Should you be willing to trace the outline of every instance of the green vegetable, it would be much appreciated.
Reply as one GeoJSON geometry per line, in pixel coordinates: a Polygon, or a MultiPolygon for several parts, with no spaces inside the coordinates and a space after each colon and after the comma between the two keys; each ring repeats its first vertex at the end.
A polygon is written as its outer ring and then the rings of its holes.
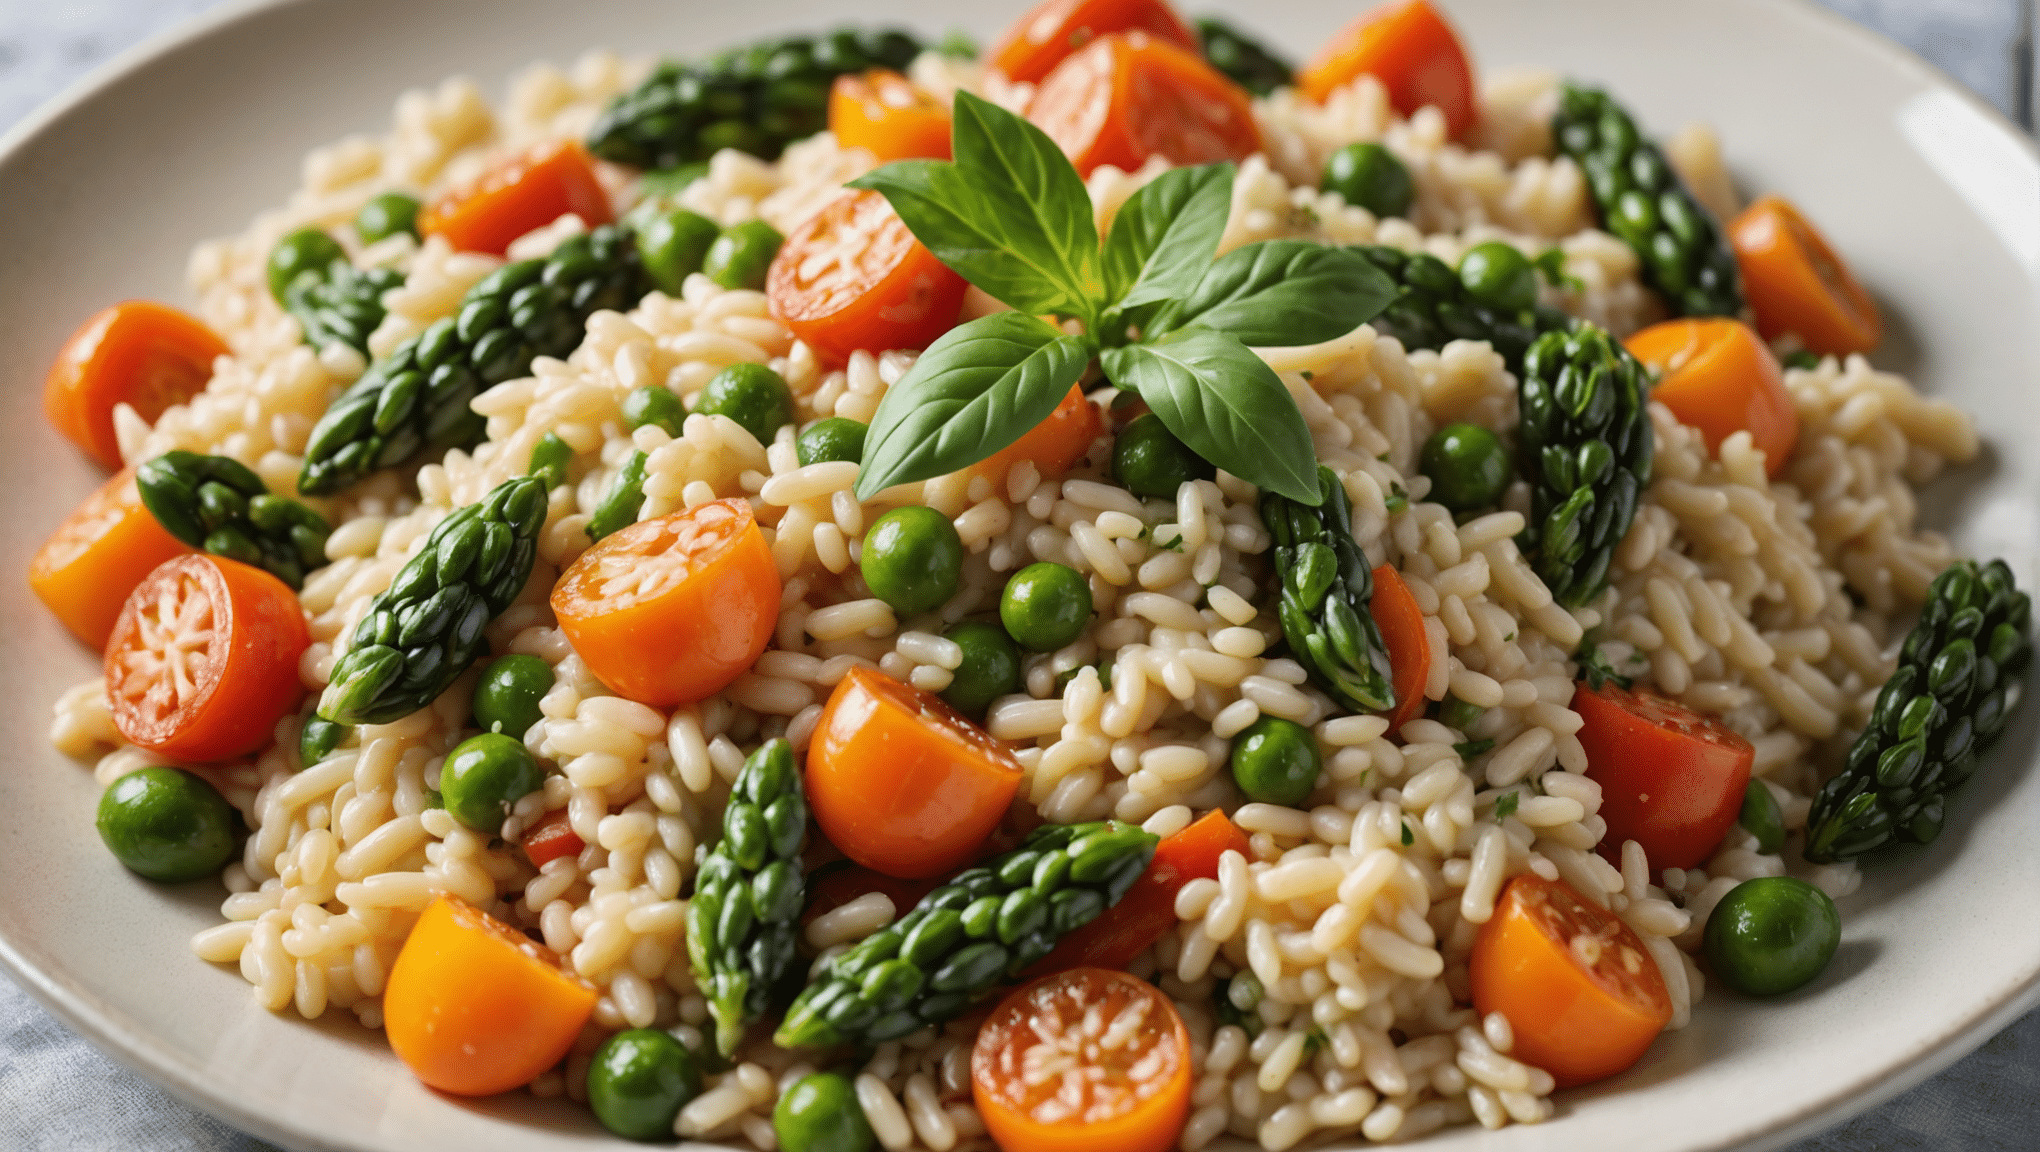
{"type": "Polygon", "coordinates": [[[1484,714],[1485,708],[1471,704],[1454,695],[1448,695],[1439,705],[1436,719],[1446,727],[1464,733],[1484,714]]]}
{"type": "Polygon", "coordinates": [[[1095,607],[1087,579],[1072,568],[1052,562],[1037,562],[1024,567],[1009,578],[1000,598],[1000,619],[1007,632],[1023,646],[1034,651],[1050,651],[1065,646],[1081,635],[1095,607]]]}
{"type": "Polygon", "coordinates": [[[1780,362],[1782,367],[1789,369],[1811,370],[1818,367],[1822,359],[1819,355],[1807,350],[1802,349],[1791,353],[1781,358],[1780,362]]]}
{"type": "Polygon", "coordinates": [[[1022,683],[1022,669],[1019,649],[1004,628],[989,623],[966,621],[952,626],[944,635],[963,650],[963,660],[954,671],[950,685],[940,694],[950,705],[973,719],[982,720],[990,704],[998,697],[1018,692],[1022,683]]]}
{"type": "Polygon", "coordinates": [[[586,141],[591,152],[604,159],[640,168],[663,169],[706,160],[719,148],[733,148],[774,160],[786,145],[826,128],[829,90],[836,76],[880,66],[902,71],[922,49],[915,37],[892,29],[844,29],[819,37],[776,37],[730,50],[698,63],[664,62],[636,88],[615,98],[597,120],[586,141]]]}
{"type": "Polygon", "coordinates": [[[1143,305],[1166,303],[1192,291],[1212,263],[1229,214],[1235,170],[1229,163],[1171,169],[1147,184],[1122,206],[1104,240],[1101,262],[1106,300],[1123,313],[1143,305]]]}
{"type": "Polygon", "coordinates": [[[1174,499],[1181,484],[1198,479],[1213,479],[1216,470],[1176,438],[1155,414],[1147,413],[1137,417],[1121,430],[1114,442],[1111,468],[1114,479],[1137,495],[1174,499]]]}
{"type": "Polygon", "coordinates": [[[655,287],[670,296],[678,297],[688,276],[702,270],[707,253],[721,231],[712,220],[686,209],[675,209],[650,220],[639,230],[636,243],[647,276],[655,287]]]}
{"type": "Polygon", "coordinates": [[[1476,302],[1510,313],[1520,313],[1534,308],[1537,300],[1537,269],[1517,248],[1500,241],[1489,241],[1473,247],[1462,256],[1458,272],[1462,284],[1476,302]]]}
{"type": "Polygon", "coordinates": [[[628,457],[605,496],[585,525],[590,541],[597,541],[636,522],[645,498],[643,488],[648,458],[648,454],[638,449],[628,457]]]}
{"type": "Polygon", "coordinates": [[[489,732],[466,739],[447,755],[442,768],[439,788],[448,811],[463,825],[493,836],[501,827],[515,802],[544,786],[544,772],[518,737],[496,732],[489,732]]]}
{"type": "Polygon", "coordinates": [[[1207,62],[1241,87],[1258,96],[1266,96],[1277,88],[1291,85],[1295,68],[1290,62],[1220,19],[1208,16],[1196,19],[1195,24],[1207,62]]]}
{"type": "Polygon", "coordinates": [[[475,723],[484,733],[500,733],[519,740],[542,718],[539,703],[555,684],[553,669],[541,657],[525,654],[513,654],[497,658],[486,667],[476,687],[472,708],[475,723]]]}
{"type": "Polygon", "coordinates": [[[924,898],[898,922],[871,935],[825,965],[793,1003],[773,1039],[781,1048],[812,1047],[846,1042],[873,1045],[958,1016],[990,991],[1054,949],[1058,939],[1113,906],[1148,867],[1158,838],[1134,826],[1111,822],[1042,826],[1029,835],[1020,847],[962,872],[924,898]]]}
{"type": "Polygon", "coordinates": [[[1775,797],[1762,781],[1754,778],[1749,781],[1738,819],[1739,824],[1756,838],[1759,852],[1766,854],[1777,854],[1783,845],[1785,831],[1782,811],[1775,797]]]}
{"type": "Polygon", "coordinates": [[[407,233],[417,238],[416,218],[421,206],[419,200],[407,194],[399,192],[386,192],[368,200],[357,213],[354,223],[356,233],[365,246],[401,233],[407,233]]]}
{"type": "Polygon", "coordinates": [[[1830,961],[1840,941],[1840,918],[1832,901],[1821,889],[1795,877],[1771,876],[1743,881],[1722,898],[1710,915],[1704,931],[1705,953],[1716,975],[1734,989],[1752,996],[1772,996],[1792,991],[1815,979],[1830,961]]]}
{"type": "Polygon", "coordinates": [[[1374,142],[1356,142],[1339,149],[1328,159],[1321,178],[1323,190],[1339,193],[1348,204],[1363,208],[1378,218],[1406,217],[1416,197],[1413,177],[1403,162],[1384,146],[1374,142]]]}
{"type": "Polygon", "coordinates": [[[340,244],[324,231],[314,228],[305,228],[286,235],[271,249],[266,268],[268,285],[272,296],[279,304],[285,303],[287,290],[300,276],[310,273],[322,276],[335,261],[346,261],[346,255],[340,244]]]}
{"type": "Polygon", "coordinates": [[[719,414],[729,417],[750,432],[761,445],[772,445],[779,428],[793,419],[791,390],[783,377],[766,365],[746,362],[729,366],[710,379],[697,398],[693,412],[705,415],[719,414]]]}
{"type": "Polygon", "coordinates": [[[621,405],[621,414],[627,428],[632,430],[649,425],[657,426],[676,439],[683,434],[686,409],[679,397],[662,385],[646,385],[627,393],[621,405]]]}
{"type": "Polygon", "coordinates": [[[687,944],[697,983],[708,1000],[719,1053],[727,1057],[743,1039],[745,1026],[767,1010],[773,988],[797,958],[798,920],[806,899],[802,855],[809,816],[800,773],[787,740],[769,740],[747,759],[736,780],[723,819],[721,841],[701,855],[700,871],[687,913],[687,944]]]}
{"type": "Polygon", "coordinates": [[[564,357],[581,343],[585,319],[598,309],[628,310],[646,291],[633,241],[624,229],[607,225],[562,242],[550,257],[504,265],[471,288],[454,316],[438,321],[374,365],[333,403],[311,432],[298,488],[306,494],[331,495],[378,469],[396,466],[425,454],[473,445],[480,439],[486,422],[469,405],[483,389],[525,373],[536,355],[564,357]]]}
{"type": "Polygon", "coordinates": [[[288,312],[300,321],[304,342],[317,349],[334,342],[345,344],[366,356],[369,337],[386,315],[382,300],[385,293],[404,284],[404,275],[390,268],[359,269],[343,258],[332,263],[321,275],[302,274],[287,287],[283,304],[288,312]]]}
{"type": "Polygon", "coordinates": [[[1249,970],[1240,972],[1230,978],[1216,981],[1212,995],[1215,1016],[1220,1026],[1229,1024],[1241,1028],[1250,1038],[1258,1037],[1266,1025],[1256,1010],[1266,991],[1258,978],[1249,970]]]}
{"type": "Polygon", "coordinates": [[[781,1095],[773,1111],[774,1129],[781,1152],[876,1152],[876,1137],[859,1103],[852,1082],[843,1075],[825,1072],[807,1075],[781,1095]]]}
{"type": "Polygon", "coordinates": [[[174,450],[143,463],[136,471],[136,484],[143,503],[169,534],[196,548],[265,569],[296,591],[309,571],[326,565],[325,547],[331,528],[323,517],[296,500],[275,496],[254,472],[231,458],[174,450]]]}
{"type": "Polygon", "coordinates": [[[319,717],[344,724],[387,723],[427,706],[485,650],[484,626],[521,592],[530,574],[548,505],[544,482],[533,476],[505,480],[480,501],[445,516],[386,588],[371,601],[319,702],[319,717]]]}
{"type": "Polygon", "coordinates": [[[1943,828],[1946,796],[1973,774],[1979,758],[2002,732],[2031,658],[2029,596],[2016,588],[2011,572],[2001,559],[1982,565],[1961,559],[1934,579],[1918,620],[1900,650],[1898,666],[1880,691],[1868,725],[1850,748],[1843,771],[1829,780],[1814,798],[1807,826],[1806,859],[1817,862],[1847,860],[1898,841],[1931,842],[1943,828]]]}
{"type": "Polygon", "coordinates": [[[701,271],[713,281],[726,289],[762,289],[771,263],[784,242],[784,237],[763,220],[751,220],[722,231],[709,246],[703,259],[701,271]]]}
{"type": "Polygon", "coordinates": [[[234,854],[234,811],[211,784],[190,772],[168,767],[149,767],[124,775],[107,788],[98,802],[96,824],[103,843],[122,864],[145,878],[166,883],[179,883],[217,873],[234,854]]]}
{"type": "Polygon", "coordinates": [[[1293,656],[1336,701],[1359,712],[1384,712],[1395,706],[1391,666],[1384,642],[1368,608],[1372,593],[1371,566],[1352,537],[1350,505],[1344,489],[1329,468],[1319,468],[1320,500],[1315,508],[1284,498],[1263,495],[1260,514],[1273,539],[1273,565],[1280,582],[1279,619],[1293,656]]]}
{"type": "MultiPolygon", "coordinates": [[[[1461,339],[1487,341],[1516,372],[1528,347],[1542,333],[1571,327],[1571,317],[1556,309],[1536,305],[1522,310],[1503,309],[1482,301],[1463,277],[1465,262],[1459,272],[1429,253],[1409,253],[1387,246],[1369,246],[1357,249],[1398,284],[1399,295],[1372,323],[1379,332],[1396,337],[1407,349],[1440,349],[1451,341],[1461,339]]],[[[1487,261],[1481,261],[1473,266],[1485,291],[1487,261]]]]}
{"type": "Polygon", "coordinates": [[[940,512],[922,505],[910,505],[891,510],[878,518],[866,532],[860,556],[860,571],[872,594],[892,606],[897,614],[904,616],[935,610],[956,594],[965,550],[953,523],[940,512]]]}
{"type": "Polygon", "coordinates": [[[299,745],[300,767],[309,767],[326,759],[346,737],[349,726],[325,720],[314,714],[307,717],[301,730],[299,745]]]}
{"type": "Polygon", "coordinates": [[[1630,115],[1605,91],[1567,83],[1552,128],[1559,149],[1581,167],[1606,228],[1628,244],[1639,257],[1647,281],[1658,290],[1676,315],[1738,316],[1744,305],[1736,260],[1718,225],[1685,187],[1658,147],[1643,137],[1630,115]]]}
{"type": "Polygon", "coordinates": [[[625,1030],[612,1036],[598,1048],[589,1066],[586,1085],[588,1101],[597,1118],[612,1133],[630,1139],[643,1141],[671,1141],[677,1112],[702,1091],[702,1074],[689,1050],[668,1032],[650,1028],[625,1030]]]}
{"type": "Polygon", "coordinates": [[[942,55],[960,60],[974,61],[979,57],[981,49],[976,39],[967,32],[960,29],[950,29],[935,46],[935,50],[942,55]]]}
{"type": "Polygon", "coordinates": [[[817,463],[835,461],[862,462],[868,429],[866,425],[848,418],[831,416],[815,422],[800,433],[796,440],[797,461],[803,467],[817,463]]]}
{"type": "Polygon", "coordinates": [[[553,432],[548,432],[534,448],[528,467],[528,474],[542,481],[548,490],[566,482],[568,478],[568,469],[575,454],[571,446],[553,432]]]}
{"type": "Polygon", "coordinates": [[[1271,715],[1262,715],[1237,735],[1231,751],[1230,768],[1237,786],[1252,800],[1292,807],[1300,807],[1315,786],[1323,765],[1313,734],[1302,725],[1271,715]]]}
{"type": "Polygon", "coordinates": [[[1454,423],[1437,430],[1425,443],[1420,454],[1420,471],[1432,481],[1430,499],[1457,513],[1475,511],[1496,505],[1514,474],[1507,449],[1495,432],[1476,424],[1454,423]]]}
{"type": "Polygon", "coordinates": [[[639,189],[643,204],[659,205],[680,195],[694,182],[707,176],[709,167],[706,159],[646,172],[640,180],[639,189]]]}
{"type": "Polygon", "coordinates": [[[1603,330],[1583,322],[1572,330],[1541,335],[1526,355],[1519,385],[1518,471],[1532,486],[1531,516],[1519,543],[1541,579],[1563,606],[1580,607],[1594,598],[1605,585],[1613,552],[1627,533],[1639,499],[1651,476],[1654,440],[1646,405],[1649,372],[1603,330]]]}
{"type": "Polygon", "coordinates": [[[1494,810],[1494,819],[1498,822],[1503,821],[1514,815],[1520,803],[1521,797],[1521,790],[1512,790],[1503,794],[1497,799],[1494,810]]]}

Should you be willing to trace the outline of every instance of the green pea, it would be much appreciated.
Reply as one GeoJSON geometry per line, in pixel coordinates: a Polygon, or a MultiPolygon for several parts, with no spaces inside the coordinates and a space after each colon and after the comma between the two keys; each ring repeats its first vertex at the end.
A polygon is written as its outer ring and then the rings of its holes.
{"type": "Polygon", "coordinates": [[[877,1141],[848,1077],[833,1073],[817,1073],[802,1078],[781,1096],[773,1111],[774,1128],[781,1152],[873,1152],[877,1141]]]}
{"type": "Polygon", "coordinates": [[[1486,712],[1483,707],[1468,703],[1453,695],[1448,695],[1438,708],[1437,720],[1446,727],[1464,733],[1486,712]]]}
{"type": "Polygon", "coordinates": [[[613,1133],[629,1139],[645,1141],[671,1141],[676,1113],[702,1091],[702,1074],[689,1050],[668,1032],[647,1028],[627,1030],[611,1036],[596,1052],[588,1069],[586,1086],[589,1104],[601,1123],[613,1133]]]}
{"type": "Polygon", "coordinates": [[[1229,764],[1236,783],[1251,800],[1293,807],[1300,806],[1311,793],[1323,766],[1312,731],[1299,724],[1271,715],[1262,715],[1238,734],[1234,742],[1229,764]]]}
{"type": "Polygon", "coordinates": [[[1776,854],[1784,843],[1785,831],[1782,810],[1771,790],[1760,780],[1754,778],[1749,781],[1738,819],[1739,824],[1757,839],[1759,851],[1765,854],[1776,854]]]}
{"type": "Polygon", "coordinates": [[[796,441],[797,460],[801,466],[830,461],[861,462],[869,426],[852,419],[832,416],[813,423],[800,433],[796,441]]]}
{"type": "Polygon", "coordinates": [[[954,671],[951,683],[942,693],[943,698],[960,712],[975,719],[982,719],[992,700],[1019,691],[1022,680],[1020,651],[1004,628],[988,623],[966,621],[953,626],[944,635],[963,650],[963,660],[954,671]]]}
{"type": "Polygon", "coordinates": [[[863,539],[859,569],[872,594],[893,607],[902,616],[931,611],[949,600],[958,590],[964,548],[952,522],[936,510],[913,504],[895,509],[875,520],[863,539]]]}
{"type": "Polygon", "coordinates": [[[632,430],[648,425],[656,425],[675,438],[681,437],[687,412],[681,399],[663,385],[645,385],[628,393],[621,404],[621,414],[627,427],[632,430]]]}
{"type": "Polygon", "coordinates": [[[1775,876],[1747,880],[1730,891],[1715,907],[1705,927],[1705,952],[1716,974],[1732,988],[1753,996],[1770,996],[1792,991],[1815,979],[1831,960],[1840,940],[1840,918],[1830,898],[1817,887],[1795,877],[1775,876]]]}
{"type": "Polygon", "coordinates": [[[1050,651],[1071,643],[1082,634],[1093,611],[1093,601],[1087,579],[1071,567],[1051,562],[1038,562],[1022,569],[1009,579],[1001,595],[1000,619],[1009,634],[1024,647],[1036,651],[1050,651]]]}
{"type": "Polygon", "coordinates": [[[1420,471],[1432,481],[1429,499],[1455,512],[1475,511],[1495,505],[1511,481],[1513,469],[1508,452],[1495,432],[1478,425],[1456,422],[1438,430],[1427,440],[1420,454],[1420,471]]]}
{"type": "Polygon", "coordinates": [[[1215,467],[1200,457],[1179,439],[1152,412],[1135,417],[1115,438],[1111,463],[1112,475],[1118,482],[1137,495],[1173,499],[1183,482],[1215,477],[1215,467]]]}
{"type": "Polygon", "coordinates": [[[509,735],[491,732],[472,737],[458,745],[447,757],[442,768],[439,787],[448,811],[461,823],[471,829],[493,835],[498,831],[517,800],[543,787],[544,773],[520,740],[509,735]]]}
{"type": "Polygon", "coordinates": [[[765,365],[745,362],[732,365],[711,378],[696,399],[694,412],[701,414],[719,414],[727,416],[749,431],[762,445],[770,445],[780,427],[792,420],[792,400],[790,388],[780,375],[765,365]]]}
{"type": "Polygon", "coordinates": [[[1476,301],[1511,313],[1526,311],[1536,306],[1537,278],[1535,266],[1518,249],[1504,242],[1491,241],[1473,247],[1462,257],[1458,271],[1461,282],[1476,301]]]}
{"type": "Polygon", "coordinates": [[[753,220],[723,230],[708,248],[701,269],[711,280],[727,289],[761,289],[764,285],[767,271],[785,238],[768,224],[760,220],[753,220]]]}
{"type": "Polygon", "coordinates": [[[645,203],[656,204],[664,199],[680,195],[693,182],[706,176],[709,165],[705,162],[692,162],[672,168],[646,172],[640,180],[639,192],[645,203]]]}
{"type": "Polygon", "coordinates": [[[669,296],[679,297],[686,277],[702,270],[709,250],[720,234],[720,230],[712,220],[685,209],[675,209],[649,220],[637,233],[637,247],[646,273],[656,287],[669,296]]]}
{"type": "Polygon", "coordinates": [[[472,709],[476,725],[484,732],[502,734],[520,740],[541,718],[540,701],[553,686],[555,679],[551,666],[535,655],[513,654],[496,659],[485,669],[476,689],[472,709]]]}
{"type": "Polygon", "coordinates": [[[323,272],[335,259],[345,259],[344,251],[330,235],[316,228],[305,228],[281,238],[271,252],[267,267],[268,283],[273,297],[281,303],[285,300],[286,290],[299,276],[309,272],[323,272]]]}
{"type": "Polygon", "coordinates": [[[234,811],[211,784],[189,772],[169,767],[149,767],[120,777],[103,793],[97,806],[96,825],[104,844],[123,865],[148,879],[169,883],[185,882],[218,872],[234,853],[234,811]]]}
{"type": "Polygon", "coordinates": [[[1415,199],[1415,187],[1410,172],[1400,159],[1380,143],[1360,142],[1347,145],[1336,152],[1327,161],[1321,181],[1323,190],[1339,193],[1348,204],[1361,207],[1378,217],[1405,217],[1415,199]]]}
{"type": "Polygon", "coordinates": [[[388,192],[368,200],[357,213],[354,224],[357,235],[364,244],[370,244],[400,233],[417,234],[416,217],[420,209],[420,202],[416,198],[401,192],[388,192]]]}

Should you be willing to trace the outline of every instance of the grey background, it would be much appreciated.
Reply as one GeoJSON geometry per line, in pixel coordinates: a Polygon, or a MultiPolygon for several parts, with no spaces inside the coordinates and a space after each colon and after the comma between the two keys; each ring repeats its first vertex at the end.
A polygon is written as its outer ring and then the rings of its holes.
{"type": "MultiPolygon", "coordinates": [[[[0,1149],[15,1152],[266,1152],[272,1147],[185,1106],[85,1044],[4,978],[0,978],[0,1149]]],[[[1960,1152],[2040,1147],[2040,1011],[2019,1020],[1954,1067],[1878,1108],[1793,1146],[1790,1152],[1960,1152]]],[[[0,132],[116,54],[214,7],[223,0],[95,0],[83,3],[0,0],[0,132]]],[[[1821,0],[1824,4],[1909,46],[2015,120],[2030,127],[2036,98],[2032,51],[2037,0],[1821,0]]]]}

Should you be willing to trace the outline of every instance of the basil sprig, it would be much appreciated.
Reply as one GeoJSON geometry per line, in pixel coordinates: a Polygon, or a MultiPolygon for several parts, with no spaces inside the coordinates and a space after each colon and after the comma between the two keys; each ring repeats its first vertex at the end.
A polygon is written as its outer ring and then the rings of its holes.
{"type": "Polygon", "coordinates": [[[874,416],[856,487],[859,496],[966,468],[1012,444],[1051,413],[1096,357],[1107,380],[1144,400],[1167,428],[1200,456],[1251,483],[1311,506],[1321,499],[1309,428],[1281,379],[1249,346],[1300,346],[1335,339],[1376,315],[1396,297],[1395,284],[1356,250],[1289,240],[1256,242],[1214,259],[1230,208],[1234,167],[1224,163],[1169,170],[1128,198],[1101,244],[1084,184],[1063,154],[1039,128],[987,101],[959,91],[953,108],[952,161],[914,160],[887,164],[850,184],[883,193],[920,242],[965,279],[1015,310],[962,324],[937,340],[887,393],[874,416]],[[1078,335],[1041,317],[1082,325],[1078,335]]]}

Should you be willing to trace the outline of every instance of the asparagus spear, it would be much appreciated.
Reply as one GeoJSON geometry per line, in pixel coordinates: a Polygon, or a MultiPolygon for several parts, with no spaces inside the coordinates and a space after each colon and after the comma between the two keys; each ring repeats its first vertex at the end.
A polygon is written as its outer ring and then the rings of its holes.
{"type": "Polygon", "coordinates": [[[961,873],[923,898],[904,918],[860,942],[828,964],[795,1000],[773,1039],[780,1047],[820,1046],[844,1042],[879,1043],[955,1017],[988,992],[1053,950],[1058,939],[1114,905],[1150,864],[1158,838],[1136,827],[1110,822],[1040,827],[1013,851],[961,873]]]}
{"type": "Polygon", "coordinates": [[[366,355],[368,336],[384,319],[383,293],[402,284],[405,277],[394,269],[356,269],[330,235],[316,229],[304,229],[282,238],[272,251],[268,265],[272,294],[280,305],[300,322],[305,343],[317,348],[338,340],[366,355]]]}
{"type": "Polygon", "coordinates": [[[1261,515],[1274,541],[1273,562],[1281,583],[1279,617],[1292,653],[1327,693],[1357,712],[1379,712],[1395,705],[1387,648],[1367,608],[1373,591],[1370,565],[1351,536],[1352,512],[1344,489],[1329,468],[1319,466],[1321,501],[1317,507],[1306,506],[1272,493],[1262,495],[1261,515]]]}
{"type": "Polygon", "coordinates": [[[344,725],[392,722],[428,705],[481,655],[486,645],[483,627],[515,599],[528,579],[536,553],[536,538],[546,518],[547,492],[543,479],[527,476],[504,481],[481,500],[443,518],[385,591],[376,596],[353,633],[349,649],[337,662],[318,706],[319,719],[344,725]]]}
{"type": "Polygon", "coordinates": [[[1503,356],[1513,370],[1519,370],[1524,354],[1541,333],[1569,328],[1572,319],[1557,309],[1536,305],[1526,308],[1503,308],[1480,300],[1450,265],[1427,253],[1408,253],[1390,246],[1362,246],[1361,252],[1396,281],[1400,292],[1395,300],[1369,323],[1385,334],[1394,336],[1408,349],[1438,349],[1455,339],[1484,340],[1503,356]]]}
{"type": "Polygon", "coordinates": [[[750,755],[737,777],[723,819],[723,838],[712,848],[702,847],[694,896],[687,909],[687,941],[696,980],[708,1000],[719,1051],[727,1057],[743,1038],[745,1025],[765,1012],[771,991],[796,958],[797,924],[806,897],[801,858],[809,816],[801,779],[788,741],[774,738],[750,755]]]}
{"type": "Polygon", "coordinates": [[[1263,96],[1293,82],[1294,67],[1290,62],[1221,19],[1207,16],[1196,20],[1195,25],[1207,60],[1224,75],[1257,96],[1263,96]]]}
{"type": "Polygon", "coordinates": [[[231,458],[174,450],[143,463],[135,473],[141,499],[164,528],[181,541],[214,554],[264,568],[294,589],[300,588],[306,573],[325,564],[325,544],[331,528],[321,515],[296,500],[275,496],[254,472],[231,458]]]}
{"type": "Polygon", "coordinates": [[[1973,774],[1979,755],[2001,734],[2031,658],[2029,597],[2016,589],[2011,572],[2000,559],[1981,566],[1963,559],[1942,572],[1931,585],[1921,616],[1903,644],[1898,667],[1881,689],[1869,723],[1850,749],[1843,771],[1828,781],[1815,797],[1807,825],[1806,859],[1819,863],[1850,859],[1901,840],[1923,843],[1936,839],[1944,824],[1946,796],[1973,774]]]}

